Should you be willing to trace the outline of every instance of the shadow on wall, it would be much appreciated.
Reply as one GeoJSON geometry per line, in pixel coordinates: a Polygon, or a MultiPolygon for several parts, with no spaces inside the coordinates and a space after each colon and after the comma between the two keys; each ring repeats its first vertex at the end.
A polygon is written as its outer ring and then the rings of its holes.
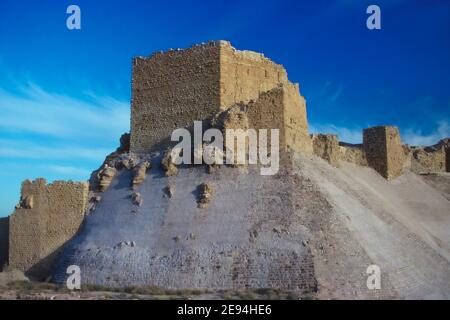
{"type": "Polygon", "coordinates": [[[77,234],[83,221],[88,202],[88,183],[84,182],[79,183],[70,181],[58,181],[48,184],[43,178],[32,181],[26,180],[22,183],[21,199],[14,212],[9,218],[9,230],[8,263],[10,268],[21,270],[33,279],[40,280],[46,279],[49,275],[55,259],[65,244],[77,234]]]}
{"type": "Polygon", "coordinates": [[[27,270],[26,269],[25,274],[30,280],[39,281],[48,281],[54,271],[56,267],[55,263],[60,260],[60,255],[64,252],[64,248],[80,233],[85,223],[82,223],[79,228],[77,232],[68,240],[51,253],[41,259],[27,270]]]}
{"type": "Polygon", "coordinates": [[[9,217],[4,217],[6,218],[0,218],[0,271],[3,271],[6,266],[7,266],[8,262],[9,250],[8,251],[9,245],[9,217]]]}

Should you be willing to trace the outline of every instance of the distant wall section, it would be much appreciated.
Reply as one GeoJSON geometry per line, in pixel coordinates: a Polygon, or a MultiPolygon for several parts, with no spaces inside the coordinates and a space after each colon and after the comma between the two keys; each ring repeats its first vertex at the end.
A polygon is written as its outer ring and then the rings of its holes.
{"type": "Polygon", "coordinates": [[[27,180],[22,183],[21,199],[9,221],[9,266],[22,270],[35,277],[45,277],[48,273],[59,248],[76,234],[83,220],[88,201],[88,183],[83,183],[56,181],[47,185],[45,179],[40,178],[33,181],[27,180]]]}
{"type": "Polygon", "coordinates": [[[406,158],[405,151],[402,144],[398,128],[393,126],[378,126],[369,128],[363,130],[363,145],[367,160],[368,165],[374,169],[387,179],[392,179],[402,174],[404,165],[406,158]]]}

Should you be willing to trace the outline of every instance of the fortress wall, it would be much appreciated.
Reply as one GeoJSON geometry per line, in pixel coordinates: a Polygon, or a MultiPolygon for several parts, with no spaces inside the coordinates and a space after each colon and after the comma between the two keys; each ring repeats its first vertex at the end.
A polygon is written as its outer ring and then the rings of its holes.
{"type": "Polygon", "coordinates": [[[393,126],[378,126],[364,129],[363,134],[363,144],[367,159],[368,165],[374,169],[387,179],[391,179],[400,175],[403,170],[404,163],[406,159],[398,128],[393,126]]]}
{"type": "Polygon", "coordinates": [[[7,265],[8,263],[8,253],[9,225],[9,217],[3,217],[5,218],[0,218],[0,272],[3,271],[3,267],[7,265]]]}
{"type": "Polygon", "coordinates": [[[131,127],[130,151],[135,152],[142,152],[149,151],[154,144],[158,143],[168,137],[174,129],[192,125],[193,121],[207,118],[219,110],[220,98],[219,78],[220,74],[220,47],[218,42],[212,42],[205,45],[197,46],[184,50],[175,50],[163,53],[157,53],[148,58],[136,58],[133,63],[132,80],[131,127]]]}
{"type": "Polygon", "coordinates": [[[229,42],[222,41],[220,56],[220,106],[223,109],[241,101],[245,103],[259,98],[260,93],[269,91],[279,84],[288,84],[287,73],[283,67],[273,62],[262,54],[250,51],[242,51],[234,49],[229,42]]]}
{"type": "Polygon", "coordinates": [[[257,130],[262,129],[268,129],[267,133],[268,145],[268,151],[270,151],[271,142],[270,139],[270,129],[279,129],[279,141],[280,151],[284,150],[284,146],[286,145],[285,139],[284,116],[284,91],[283,87],[279,86],[271,90],[260,94],[258,99],[249,103],[248,106],[248,111],[249,127],[257,130]]]}
{"type": "Polygon", "coordinates": [[[264,113],[260,115],[253,114],[254,121],[258,122],[258,128],[278,128],[283,130],[283,145],[297,151],[313,152],[307,130],[307,125],[305,99],[300,95],[298,86],[289,82],[284,68],[256,52],[235,50],[227,41],[216,41],[182,50],[174,50],[163,53],[158,53],[148,58],[136,58],[133,63],[131,126],[130,152],[146,152],[159,142],[166,141],[175,128],[192,126],[193,120],[203,120],[213,117],[217,112],[225,110],[238,103],[255,104],[255,109],[264,113]],[[265,101],[265,94],[281,86],[282,93],[277,102],[272,103],[265,101]],[[262,107],[267,104],[279,105],[272,109],[273,106],[262,107]]]}
{"type": "Polygon", "coordinates": [[[15,211],[10,217],[9,250],[9,266],[28,272],[31,276],[44,277],[49,271],[58,249],[77,232],[83,220],[88,201],[88,183],[82,183],[58,181],[47,185],[46,180],[41,178],[33,181],[27,180],[22,183],[21,200],[15,211]]]}
{"type": "Polygon", "coordinates": [[[353,163],[362,166],[368,166],[367,161],[365,153],[363,149],[362,145],[340,145],[339,148],[339,156],[340,160],[353,163]]]}
{"type": "Polygon", "coordinates": [[[422,148],[414,149],[412,152],[412,170],[416,172],[425,172],[423,171],[432,172],[446,172],[446,152],[444,146],[436,150],[429,150],[428,152],[422,148]]]}
{"type": "Polygon", "coordinates": [[[311,134],[313,150],[314,155],[321,157],[335,167],[339,167],[340,150],[339,143],[337,135],[329,134],[316,134],[312,135],[311,134]]]}
{"type": "Polygon", "coordinates": [[[284,114],[284,122],[283,126],[285,129],[285,142],[288,149],[307,154],[312,154],[312,148],[311,139],[308,133],[307,113],[306,108],[306,102],[303,96],[300,95],[298,84],[293,84],[289,83],[283,86],[284,114]]]}

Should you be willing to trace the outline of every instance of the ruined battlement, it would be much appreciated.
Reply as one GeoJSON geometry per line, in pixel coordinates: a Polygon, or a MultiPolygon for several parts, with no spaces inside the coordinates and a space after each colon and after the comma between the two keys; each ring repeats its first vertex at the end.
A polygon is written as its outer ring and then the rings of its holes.
{"type": "Polygon", "coordinates": [[[9,218],[9,256],[8,261],[10,267],[22,270],[39,277],[45,275],[51,266],[57,250],[76,233],[83,220],[88,201],[88,182],[56,181],[48,185],[45,179],[40,178],[33,181],[25,180],[22,184],[20,201],[14,212],[9,218]]]}
{"type": "MultiPolygon", "coordinates": [[[[147,152],[170,137],[171,132],[175,129],[190,126],[195,121],[208,119],[239,102],[247,104],[259,100],[263,94],[282,86],[286,87],[284,100],[286,104],[281,107],[288,118],[277,126],[281,131],[284,127],[296,137],[288,137],[287,140],[300,139],[307,136],[307,126],[305,100],[300,94],[298,84],[293,84],[288,80],[286,70],[263,55],[252,51],[241,51],[234,49],[228,41],[213,41],[182,50],[172,50],[156,53],[148,58],[137,57],[133,63],[131,121],[131,134],[130,151],[138,153],[147,152]]],[[[270,110],[271,106],[267,105],[263,111],[267,114],[276,110],[270,110]]],[[[300,143],[291,141],[291,146],[308,144],[300,143]]],[[[307,147],[306,153],[312,148],[307,147]]]]}

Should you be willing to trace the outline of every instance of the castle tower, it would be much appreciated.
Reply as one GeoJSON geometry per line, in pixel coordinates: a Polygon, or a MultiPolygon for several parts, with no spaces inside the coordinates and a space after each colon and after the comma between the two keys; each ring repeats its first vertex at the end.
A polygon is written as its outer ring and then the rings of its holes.
{"type": "Polygon", "coordinates": [[[251,104],[258,106],[258,113],[249,111],[249,123],[265,124],[267,129],[280,128],[281,146],[295,150],[311,153],[311,142],[308,136],[305,99],[300,95],[298,85],[290,83],[284,68],[256,52],[235,50],[227,41],[213,41],[206,44],[199,45],[183,50],[171,50],[164,53],[158,52],[147,58],[137,57],[133,62],[131,118],[131,132],[130,151],[138,153],[147,152],[158,144],[169,141],[172,131],[177,128],[188,127],[195,121],[207,119],[237,103],[251,104]],[[274,90],[282,93],[274,100],[257,103],[265,94],[274,90]]]}
{"type": "Polygon", "coordinates": [[[368,165],[373,168],[385,178],[389,180],[402,174],[405,160],[405,155],[398,128],[393,126],[378,126],[369,128],[363,130],[363,147],[366,154],[368,165]]]}

